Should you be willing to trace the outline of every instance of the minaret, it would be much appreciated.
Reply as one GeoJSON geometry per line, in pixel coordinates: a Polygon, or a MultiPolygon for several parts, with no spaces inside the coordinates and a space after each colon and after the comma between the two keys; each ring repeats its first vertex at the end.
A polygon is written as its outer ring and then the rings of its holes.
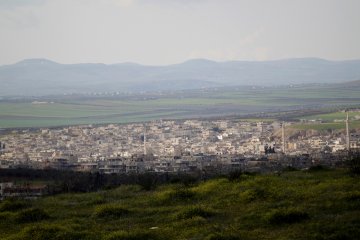
{"type": "Polygon", "coordinates": [[[349,115],[347,111],[346,113],[346,150],[349,151],[350,149],[350,141],[349,126],[349,115]]]}
{"type": "Polygon", "coordinates": [[[144,152],[144,156],[145,155],[147,154],[146,149],[146,125],[144,125],[144,141],[143,145],[144,143],[143,147],[144,149],[143,148],[144,152]]]}
{"type": "Polygon", "coordinates": [[[284,154],[286,153],[285,142],[285,122],[282,122],[282,150],[284,154]]]}

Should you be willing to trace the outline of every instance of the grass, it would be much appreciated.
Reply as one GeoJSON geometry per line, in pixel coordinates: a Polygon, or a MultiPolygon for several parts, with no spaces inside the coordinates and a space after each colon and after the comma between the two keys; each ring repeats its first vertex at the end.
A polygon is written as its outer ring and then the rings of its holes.
{"type": "Polygon", "coordinates": [[[317,171],[288,171],[280,174],[260,175],[243,174],[235,179],[219,178],[187,186],[177,183],[157,186],[156,189],[146,190],[136,185],[123,185],[116,189],[90,193],[76,194],[64,194],[46,197],[36,200],[10,206],[7,201],[0,204],[0,239],[125,239],[288,239],[356,239],[360,233],[360,184],[359,177],[351,175],[345,170],[318,169],[317,171]]]}
{"type": "Polygon", "coordinates": [[[291,224],[301,222],[306,220],[309,219],[309,215],[306,212],[292,209],[286,209],[282,210],[276,210],[272,212],[271,212],[266,216],[269,222],[270,223],[274,225],[287,224],[291,224]]]}
{"type": "Polygon", "coordinates": [[[108,205],[103,205],[96,207],[95,212],[94,210],[94,215],[99,218],[120,218],[120,217],[128,215],[130,212],[129,210],[120,206],[107,204],[108,205]]]}
{"type": "MultiPolygon", "coordinates": [[[[342,112],[335,112],[331,113],[323,114],[313,115],[302,117],[302,119],[312,120],[313,119],[319,119],[328,122],[332,122],[335,120],[345,120],[346,116],[346,113],[342,112]]],[[[349,112],[349,117],[350,119],[356,116],[360,116],[360,113],[358,112],[349,112]]]]}
{"type": "MultiPolygon", "coordinates": [[[[341,129],[345,129],[345,123],[343,122],[333,122],[331,123],[323,123],[305,124],[297,124],[291,125],[291,128],[302,130],[307,130],[311,129],[316,130],[326,130],[333,129],[331,130],[341,129]]],[[[349,123],[349,128],[352,129],[356,129],[360,128],[360,122],[358,119],[357,121],[353,121],[349,123]]]]}

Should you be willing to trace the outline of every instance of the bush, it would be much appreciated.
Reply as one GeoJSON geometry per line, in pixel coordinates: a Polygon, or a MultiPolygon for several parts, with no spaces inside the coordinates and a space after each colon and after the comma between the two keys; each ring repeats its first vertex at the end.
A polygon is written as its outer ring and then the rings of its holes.
{"type": "Polygon", "coordinates": [[[191,200],[192,200],[195,198],[196,194],[194,191],[184,188],[177,188],[177,189],[165,191],[158,193],[157,196],[156,200],[157,204],[170,204],[174,202],[185,202],[191,200]]]}
{"type": "Polygon", "coordinates": [[[56,226],[35,226],[31,227],[27,227],[22,230],[18,236],[19,237],[15,237],[15,239],[25,239],[40,240],[55,239],[55,237],[58,233],[62,231],[62,230],[60,227],[56,226]]]}
{"type": "Polygon", "coordinates": [[[15,218],[17,222],[21,223],[34,222],[35,222],[47,219],[50,217],[44,210],[36,208],[31,208],[33,209],[27,209],[22,211],[17,214],[15,218]]]}
{"type": "Polygon", "coordinates": [[[138,176],[137,184],[141,186],[143,190],[149,191],[154,189],[156,188],[158,184],[158,180],[157,176],[150,173],[146,173],[138,176]]]}
{"type": "Polygon", "coordinates": [[[300,211],[296,210],[277,210],[272,212],[267,215],[267,219],[270,224],[278,225],[281,224],[290,224],[300,222],[309,219],[309,215],[305,212],[300,211]]]}
{"type": "Polygon", "coordinates": [[[0,212],[10,211],[13,212],[24,209],[30,207],[30,204],[27,202],[13,199],[13,200],[8,199],[10,200],[5,200],[0,206],[0,212]]]}
{"type": "Polygon", "coordinates": [[[7,212],[1,212],[0,215],[0,222],[6,222],[12,219],[13,217],[13,213],[7,212]]]}
{"type": "Polygon", "coordinates": [[[131,212],[127,209],[116,205],[112,205],[108,204],[109,205],[104,205],[96,207],[95,210],[95,216],[99,218],[119,218],[129,214],[131,212]]]}
{"type": "Polygon", "coordinates": [[[97,196],[95,197],[88,202],[89,205],[96,205],[105,204],[107,202],[105,198],[104,200],[104,197],[101,196],[97,196]]]}
{"type": "Polygon", "coordinates": [[[360,175],[360,152],[356,152],[351,155],[347,161],[347,164],[351,173],[356,175],[360,175]]]}
{"type": "Polygon", "coordinates": [[[285,172],[289,172],[298,171],[298,169],[294,167],[290,166],[288,166],[284,168],[283,171],[285,172]]]}
{"type": "Polygon", "coordinates": [[[356,201],[360,200],[360,191],[354,191],[352,192],[351,192],[347,194],[346,193],[345,199],[349,201],[356,201]]]}
{"type": "Polygon", "coordinates": [[[312,166],[307,170],[310,172],[316,172],[321,171],[328,170],[328,168],[324,166],[320,165],[314,165],[316,166],[312,166]]]}
{"type": "Polygon", "coordinates": [[[175,184],[180,183],[186,187],[192,186],[200,181],[200,177],[193,176],[189,175],[181,175],[183,176],[179,176],[171,177],[169,181],[170,183],[175,184]]]}
{"type": "Polygon", "coordinates": [[[235,181],[241,179],[242,173],[242,171],[240,170],[234,170],[236,171],[231,171],[228,175],[227,177],[229,181],[235,181]]]}
{"type": "MultiPolygon", "coordinates": [[[[199,227],[199,228],[206,225],[208,222],[206,218],[199,216],[193,216],[192,218],[184,219],[179,219],[182,220],[181,225],[182,226],[187,227],[191,227],[191,228],[195,227],[199,227]]],[[[176,215],[176,219],[181,218],[179,215],[176,215]]]]}
{"type": "Polygon", "coordinates": [[[177,219],[188,219],[196,217],[209,218],[215,215],[216,214],[212,211],[208,209],[203,208],[203,207],[198,206],[196,207],[190,207],[177,214],[177,219]]]}
{"type": "Polygon", "coordinates": [[[170,199],[175,200],[186,200],[193,199],[195,197],[195,193],[192,191],[188,189],[187,189],[179,188],[181,189],[177,189],[174,191],[170,192],[169,197],[170,199]]]}
{"type": "Polygon", "coordinates": [[[117,232],[111,233],[105,237],[105,240],[154,240],[159,239],[154,233],[142,231],[128,232],[123,231],[119,231],[117,232]]]}
{"type": "Polygon", "coordinates": [[[257,200],[263,200],[267,198],[268,194],[268,192],[264,189],[260,187],[257,187],[253,189],[249,189],[244,191],[240,193],[240,199],[245,202],[247,203],[250,202],[257,200]]]}

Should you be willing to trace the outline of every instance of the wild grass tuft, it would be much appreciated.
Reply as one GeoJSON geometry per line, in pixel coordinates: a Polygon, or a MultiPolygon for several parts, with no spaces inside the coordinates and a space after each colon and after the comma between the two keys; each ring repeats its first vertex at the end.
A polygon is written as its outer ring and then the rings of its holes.
{"type": "Polygon", "coordinates": [[[28,226],[23,229],[17,234],[8,240],[23,240],[27,239],[36,240],[50,240],[48,239],[55,240],[84,240],[99,239],[87,232],[81,231],[76,231],[66,227],[55,224],[43,224],[45,225],[28,226]]]}
{"type": "Polygon", "coordinates": [[[155,233],[144,231],[133,231],[129,232],[123,231],[118,231],[109,234],[106,236],[105,236],[104,240],[158,240],[159,238],[155,233]]]}
{"type": "Polygon", "coordinates": [[[0,212],[4,212],[8,211],[13,212],[21,210],[27,208],[31,206],[30,203],[22,200],[12,199],[8,199],[4,201],[0,204],[0,212]]]}
{"type": "Polygon", "coordinates": [[[50,217],[43,209],[37,208],[33,208],[29,209],[26,209],[19,212],[17,214],[15,218],[15,221],[19,223],[26,223],[37,222],[43,220],[49,219],[50,217]]]}
{"type": "Polygon", "coordinates": [[[266,218],[269,223],[274,225],[287,224],[291,224],[301,222],[310,218],[309,214],[303,211],[301,211],[293,209],[281,209],[279,210],[275,210],[271,212],[266,215],[266,218]]]}
{"type": "Polygon", "coordinates": [[[215,215],[215,212],[212,210],[200,206],[197,206],[193,207],[188,207],[184,209],[176,215],[176,218],[179,219],[189,219],[197,217],[206,218],[204,219],[209,218],[215,215]]]}
{"type": "Polygon", "coordinates": [[[94,213],[94,215],[98,218],[120,218],[129,214],[130,212],[129,210],[123,207],[113,204],[108,204],[104,205],[101,205],[96,207],[94,213]]]}

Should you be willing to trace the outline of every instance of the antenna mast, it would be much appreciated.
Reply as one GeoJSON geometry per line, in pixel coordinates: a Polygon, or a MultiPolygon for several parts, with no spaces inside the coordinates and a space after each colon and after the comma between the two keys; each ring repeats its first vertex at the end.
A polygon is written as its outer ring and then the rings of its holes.
{"type": "Polygon", "coordinates": [[[143,147],[144,155],[146,155],[147,154],[146,149],[146,126],[144,123],[144,141],[143,145],[144,143],[143,147]]]}
{"type": "Polygon", "coordinates": [[[346,112],[346,150],[349,151],[350,151],[350,141],[349,126],[349,115],[347,111],[346,112]]]}

